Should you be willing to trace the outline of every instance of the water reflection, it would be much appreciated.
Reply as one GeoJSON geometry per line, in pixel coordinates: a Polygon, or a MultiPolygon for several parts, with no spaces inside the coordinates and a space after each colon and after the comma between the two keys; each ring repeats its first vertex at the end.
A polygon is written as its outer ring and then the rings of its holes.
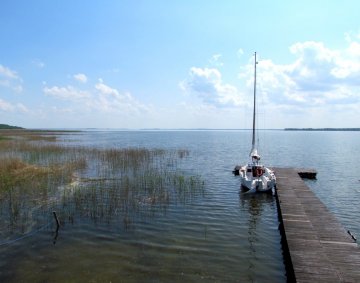
{"type": "Polygon", "coordinates": [[[248,211],[247,228],[248,252],[247,260],[248,278],[247,278],[249,282],[257,282],[257,278],[259,275],[259,271],[265,267],[258,266],[260,262],[259,257],[262,253],[263,242],[264,240],[264,235],[259,235],[263,230],[257,226],[261,226],[266,218],[263,214],[268,212],[268,207],[273,205],[275,201],[275,197],[270,193],[247,193],[240,189],[239,196],[239,203],[242,210],[248,211]]]}

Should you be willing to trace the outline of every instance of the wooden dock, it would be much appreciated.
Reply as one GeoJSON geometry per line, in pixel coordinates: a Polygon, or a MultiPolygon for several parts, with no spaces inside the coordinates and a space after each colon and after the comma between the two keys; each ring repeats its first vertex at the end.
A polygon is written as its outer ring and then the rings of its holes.
{"type": "Polygon", "coordinates": [[[306,185],[299,175],[299,169],[289,168],[273,168],[277,177],[277,195],[279,214],[281,225],[285,258],[287,264],[288,282],[360,282],[360,250],[358,245],[336,218],[306,185]]]}

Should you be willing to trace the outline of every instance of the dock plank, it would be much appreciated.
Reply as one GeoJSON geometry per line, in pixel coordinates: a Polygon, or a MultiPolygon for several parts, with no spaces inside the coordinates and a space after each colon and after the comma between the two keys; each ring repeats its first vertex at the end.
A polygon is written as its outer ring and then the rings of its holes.
{"type": "MultiPolygon", "coordinates": [[[[298,173],[300,169],[286,168],[273,168],[277,177],[277,198],[279,210],[279,217],[282,223],[283,231],[296,282],[360,282],[360,249],[338,220],[316,196],[304,182],[300,177],[298,173]]],[[[314,170],[309,172],[316,174],[314,170]]]]}

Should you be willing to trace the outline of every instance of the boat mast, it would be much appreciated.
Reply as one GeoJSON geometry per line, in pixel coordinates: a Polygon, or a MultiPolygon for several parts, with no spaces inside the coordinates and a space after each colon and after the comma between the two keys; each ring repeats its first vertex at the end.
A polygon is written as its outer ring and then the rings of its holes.
{"type": "Polygon", "coordinates": [[[255,54],[255,59],[254,64],[255,68],[254,69],[254,93],[253,110],[253,121],[252,138],[252,150],[255,149],[255,122],[256,102],[256,67],[257,63],[256,58],[256,51],[255,54]]]}

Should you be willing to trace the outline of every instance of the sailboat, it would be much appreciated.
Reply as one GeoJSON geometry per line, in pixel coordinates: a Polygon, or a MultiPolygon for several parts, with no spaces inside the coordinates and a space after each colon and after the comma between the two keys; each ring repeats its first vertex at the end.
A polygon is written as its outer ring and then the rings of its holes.
{"type": "Polygon", "coordinates": [[[276,186],[276,177],[273,171],[260,163],[260,156],[257,149],[256,144],[256,138],[255,134],[256,124],[256,67],[257,63],[256,58],[256,53],[255,51],[254,74],[254,89],[253,112],[252,137],[252,147],[249,155],[250,159],[247,165],[241,166],[236,166],[233,172],[236,175],[240,175],[241,183],[241,187],[245,190],[251,192],[265,192],[275,190],[276,186]]]}

